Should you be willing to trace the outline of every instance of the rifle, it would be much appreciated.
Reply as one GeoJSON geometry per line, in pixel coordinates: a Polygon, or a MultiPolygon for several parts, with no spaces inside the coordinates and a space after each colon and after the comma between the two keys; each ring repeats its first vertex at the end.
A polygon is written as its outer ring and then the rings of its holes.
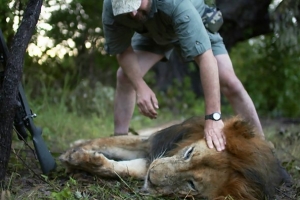
{"type": "MultiPolygon", "coordinates": [[[[34,126],[33,118],[36,117],[36,114],[32,113],[25,95],[25,94],[21,81],[18,86],[18,93],[17,97],[18,105],[14,120],[14,126],[20,140],[26,141],[28,135],[26,129],[31,134],[36,154],[40,164],[43,174],[47,174],[51,171],[57,167],[55,161],[47,147],[42,137],[42,128],[34,126]]],[[[7,58],[9,53],[2,32],[0,28],[0,63],[2,63],[4,68],[6,67],[7,58]]],[[[1,84],[1,73],[4,74],[4,72],[2,72],[0,67],[0,78],[1,84]]]]}

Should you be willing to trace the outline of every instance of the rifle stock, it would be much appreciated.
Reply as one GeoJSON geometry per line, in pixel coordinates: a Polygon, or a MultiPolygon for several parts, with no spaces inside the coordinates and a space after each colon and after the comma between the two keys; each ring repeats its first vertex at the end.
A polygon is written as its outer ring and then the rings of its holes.
{"type": "Polygon", "coordinates": [[[47,147],[42,137],[42,129],[34,125],[32,117],[33,117],[32,113],[30,109],[21,83],[19,85],[19,95],[22,106],[24,109],[26,116],[25,122],[24,124],[27,129],[31,133],[33,142],[39,162],[40,163],[43,174],[47,174],[51,171],[56,168],[56,164],[55,161],[47,147]]]}
{"type": "Polygon", "coordinates": [[[42,133],[42,129],[38,127],[36,127],[32,130],[33,136],[33,143],[35,147],[37,156],[41,166],[42,171],[44,174],[48,174],[48,173],[56,168],[56,164],[55,161],[50,152],[47,148],[46,144],[45,144],[43,139],[41,135],[42,133]]]}

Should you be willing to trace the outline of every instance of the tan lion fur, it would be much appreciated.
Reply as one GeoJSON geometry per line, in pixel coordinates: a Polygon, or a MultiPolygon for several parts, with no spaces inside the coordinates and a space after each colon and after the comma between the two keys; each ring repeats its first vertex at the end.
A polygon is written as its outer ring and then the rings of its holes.
{"type": "Polygon", "coordinates": [[[82,142],[74,146],[60,156],[60,160],[64,163],[68,171],[75,169],[81,169],[100,176],[116,178],[119,176],[124,177],[133,177],[137,179],[144,179],[145,182],[143,192],[148,192],[152,194],[158,194],[169,195],[173,193],[185,195],[189,194],[197,196],[205,197],[209,199],[223,199],[230,196],[234,199],[245,199],[249,200],[264,199],[271,199],[282,182],[281,171],[282,169],[273,152],[273,148],[268,141],[261,139],[252,127],[247,123],[238,117],[234,117],[225,121],[225,125],[223,130],[226,136],[226,149],[221,152],[208,148],[204,139],[204,120],[198,117],[193,117],[180,124],[174,125],[153,134],[148,138],[137,136],[120,136],[105,138],[101,138],[82,142]]]}

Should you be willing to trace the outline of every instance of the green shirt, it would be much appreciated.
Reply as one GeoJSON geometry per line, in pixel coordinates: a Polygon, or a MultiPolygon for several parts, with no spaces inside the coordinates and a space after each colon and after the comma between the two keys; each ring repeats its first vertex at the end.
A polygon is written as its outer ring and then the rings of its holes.
{"type": "Polygon", "coordinates": [[[112,12],[111,0],[104,0],[102,17],[104,33],[106,41],[105,48],[108,54],[117,54],[121,53],[131,45],[131,39],[135,31],[136,32],[144,36],[152,38],[157,44],[162,45],[172,44],[175,46],[180,47],[182,56],[187,59],[191,59],[211,48],[210,40],[201,18],[206,6],[203,0],[152,0],[152,6],[149,14],[149,18],[145,23],[138,22],[131,18],[129,14],[125,14],[114,16],[112,12]]]}

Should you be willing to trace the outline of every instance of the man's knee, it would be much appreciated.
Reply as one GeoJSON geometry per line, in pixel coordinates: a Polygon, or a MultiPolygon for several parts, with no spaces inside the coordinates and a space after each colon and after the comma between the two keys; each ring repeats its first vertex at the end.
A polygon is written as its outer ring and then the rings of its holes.
{"type": "Polygon", "coordinates": [[[122,69],[121,67],[117,70],[116,79],[117,77],[117,82],[123,85],[127,85],[132,83],[130,81],[129,79],[125,73],[122,69]]]}

